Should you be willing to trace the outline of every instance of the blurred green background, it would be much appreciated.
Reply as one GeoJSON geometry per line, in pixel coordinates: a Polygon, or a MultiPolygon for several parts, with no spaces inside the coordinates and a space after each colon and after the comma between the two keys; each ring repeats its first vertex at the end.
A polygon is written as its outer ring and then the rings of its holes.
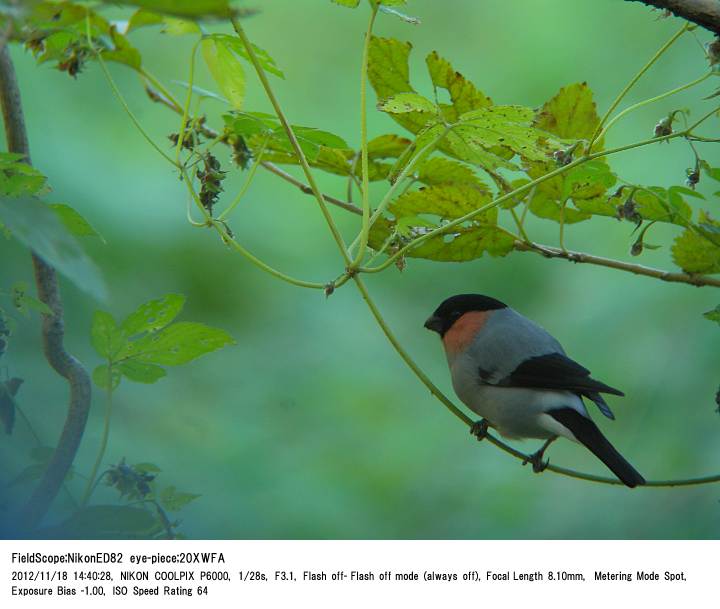
{"type": "MultiPolygon", "coordinates": [[[[85,246],[103,270],[110,290],[109,303],[96,303],[63,281],[69,348],[91,368],[100,363],[89,344],[92,311],[102,307],[121,319],[142,302],[174,291],[188,296],[184,319],[225,328],[238,344],[205,357],[149,387],[123,382],[118,392],[106,463],[150,461],[162,467],[161,481],[203,496],[182,511],[182,531],[192,538],[716,538],[720,529],[720,485],[670,490],[616,488],[533,472],[487,444],[478,444],[411,374],[380,332],[351,283],[329,298],[273,280],[227,249],[208,231],[194,229],[185,222],[186,193],[175,175],[132,126],[94,63],[76,81],[14,48],[35,165],[50,178],[53,201],[70,203],[89,219],[107,241],[85,240],[85,246]]],[[[623,389],[628,397],[610,401],[618,421],[597,420],[612,441],[648,479],[693,477],[720,471],[720,422],[713,399],[719,380],[718,329],[700,315],[720,302],[718,291],[664,283],[611,270],[519,253],[453,265],[410,260],[407,269],[369,277],[366,282],[399,338],[435,382],[453,396],[441,344],[421,324],[448,294],[472,291],[496,296],[540,323],[599,378],[623,389]]],[[[427,93],[424,56],[435,48],[496,102],[539,106],[565,84],[588,80],[602,111],[631,77],[682,23],[636,4],[613,0],[454,1],[412,0],[406,10],[423,21],[417,28],[381,14],[375,33],[412,41],[415,82],[427,93]]],[[[287,77],[272,81],[291,121],[334,131],[356,147],[359,135],[358,77],[366,10],[347,10],[324,1],[273,0],[244,25],[253,41],[270,52],[287,77]]],[[[269,263],[295,276],[327,282],[342,271],[337,252],[313,200],[261,170],[230,224],[241,242],[269,263]]],[[[3,364],[8,375],[25,378],[18,400],[46,444],[54,444],[65,416],[67,385],[49,369],[41,354],[38,316],[20,322],[3,364]]],[[[677,142],[625,153],[610,162],[623,178],[647,184],[680,185],[693,158],[687,146],[677,142]]],[[[634,89],[626,105],[695,79],[707,69],[699,42],[687,34],[634,89]]],[[[148,29],[131,35],[149,69],[164,81],[185,80],[192,37],[169,37],[148,29]]],[[[706,82],[700,88],[637,111],[612,131],[607,143],[617,145],[651,136],[654,123],[674,108],[689,107],[697,117],[717,82],[706,82]]],[[[628,260],[632,224],[598,219],[568,229],[567,247],[628,260]]],[[[135,75],[120,65],[110,68],[141,122],[162,146],[180,119],[147,100],[135,75]]],[[[13,478],[27,463],[33,439],[20,420],[13,435],[0,437],[1,484],[13,478]]],[[[0,286],[32,278],[29,256],[17,243],[3,240],[0,286]]],[[[87,474],[98,449],[103,413],[102,396],[96,395],[76,467],[87,474]]],[[[552,462],[595,473],[608,474],[582,447],[560,441],[548,452],[552,462]]],[[[532,218],[529,227],[534,239],[557,244],[557,224],[532,218]]],[[[372,107],[369,120],[371,136],[401,129],[372,107]]],[[[249,77],[247,109],[270,111],[255,78],[249,77]]],[[[649,265],[673,269],[667,245],[636,260],[649,265]]],[[[668,245],[677,228],[658,225],[649,241],[668,245]]],[[[357,229],[357,216],[334,212],[348,239],[357,229]]],[[[322,176],[322,189],[342,198],[344,181],[322,176]]],[[[226,200],[233,196],[245,176],[235,169],[226,182],[226,200]]],[[[114,502],[117,493],[100,486],[95,501],[114,502]]],[[[59,518],[66,506],[61,495],[47,521],[59,518]]],[[[210,101],[205,109],[216,125],[221,107],[210,101]]],[[[203,66],[197,84],[214,88],[203,66]]],[[[77,477],[68,484],[79,495],[83,482],[77,477]]],[[[32,490],[27,486],[13,490],[16,499],[32,490]]],[[[518,447],[534,451],[534,441],[518,447]]]]}

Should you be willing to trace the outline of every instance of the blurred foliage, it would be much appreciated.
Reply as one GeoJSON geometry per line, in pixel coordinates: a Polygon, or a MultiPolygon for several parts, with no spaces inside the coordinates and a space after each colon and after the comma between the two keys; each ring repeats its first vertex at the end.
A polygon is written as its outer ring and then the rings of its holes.
{"type": "MultiPolygon", "coordinates": [[[[213,2],[130,2],[140,10],[110,9],[105,17],[73,3],[34,2],[30,14],[5,13],[33,28],[13,30],[42,67],[16,49],[36,170],[14,155],[2,155],[0,219],[27,247],[40,248],[78,287],[102,295],[94,269],[78,269],[77,237],[105,236],[82,242],[104,271],[113,313],[161,291],[187,294],[192,314],[239,337],[238,343],[151,390],[129,386],[118,396],[108,460],[117,463],[100,476],[96,504],[67,515],[72,501],[60,494],[46,536],[175,536],[177,524],[165,514],[184,507],[183,532],[194,537],[709,537],[717,535],[717,488],[628,492],[550,476],[532,476],[503,455],[459,438],[460,429],[405,371],[349,288],[330,297],[273,282],[186,225],[183,192],[115,106],[101,73],[89,64],[99,56],[110,63],[119,87],[156,143],[166,137],[194,170],[203,209],[242,204],[227,234],[295,272],[327,279],[338,274],[311,200],[260,172],[251,185],[240,170],[255,171],[260,160],[297,165],[290,141],[247,70],[249,56],[222,24],[193,22],[186,18],[228,16],[229,4],[213,2]],[[157,465],[126,465],[123,455],[163,462],[166,487],[156,490],[157,465]],[[149,69],[162,74],[177,99],[193,101],[189,115],[159,88],[149,69]],[[201,30],[204,65],[186,72],[201,30]],[[44,220],[41,245],[23,214],[44,220]],[[56,97],[51,117],[42,103],[51,90],[56,97]],[[63,80],[43,64],[82,78],[63,80]],[[200,500],[176,487],[202,490],[200,500]]],[[[382,113],[371,114],[368,150],[372,200],[405,173],[409,178],[370,233],[370,246],[391,254],[420,236],[472,213],[449,233],[434,235],[406,255],[448,262],[506,256],[515,247],[511,211],[521,211],[522,196],[477,213],[483,205],[587,154],[600,120],[587,78],[603,107],[678,24],[659,21],[641,7],[545,2],[531,20],[523,3],[458,2],[455,12],[418,0],[411,7],[424,25],[388,5],[371,40],[369,74],[382,113]],[[573,51],[602,39],[602,63],[573,51]],[[461,44],[472,32],[464,29],[480,22],[485,36],[474,45],[461,44]],[[420,76],[416,54],[425,47],[426,75],[420,76]],[[635,32],[630,40],[614,26],[621,21],[635,32]]],[[[683,477],[716,471],[717,347],[700,314],[718,303],[710,288],[699,291],[606,270],[516,255],[446,268],[418,260],[399,277],[394,269],[371,280],[392,325],[431,375],[449,385],[440,347],[421,331],[422,320],[448,293],[474,291],[496,295],[547,326],[575,356],[628,395],[611,436],[649,478],[683,477]]],[[[650,264],[699,273],[720,273],[718,222],[711,217],[718,161],[677,140],[625,153],[619,170],[602,158],[572,167],[529,192],[527,228],[537,240],[556,242],[559,225],[574,224],[564,238],[580,250],[621,258],[631,252],[650,264]]],[[[342,199],[361,177],[357,139],[355,59],[360,55],[364,22],[354,11],[282,0],[248,22],[259,58],[291,117],[298,140],[311,165],[324,171],[322,190],[342,199]]],[[[109,363],[94,374],[99,386],[114,388],[122,376],[145,384],[166,375],[165,368],[231,343],[226,333],[186,322],[171,323],[185,301],[177,295],[149,302],[118,325],[111,313],[94,313],[97,306],[66,284],[69,340],[83,361],[92,361],[89,342],[109,363]]],[[[17,400],[37,431],[18,422],[0,448],[7,470],[1,504],[14,505],[27,493],[28,466],[39,476],[43,459],[27,463],[27,444],[57,437],[63,408],[48,409],[64,391],[41,357],[35,318],[18,317],[2,339],[10,345],[2,363],[26,380],[21,399],[8,389],[0,403],[6,430],[17,400]]],[[[698,119],[710,104],[694,89],[647,108],[597,141],[592,152],[652,137],[657,122],[670,135],[680,106],[698,119]]],[[[693,36],[688,34],[636,90],[639,100],[656,95],[708,68],[693,36]]],[[[1,286],[29,280],[25,251],[8,240],[1,286]]],[[[97,449],[101,399],[97,399],[75,472],[88,471],[97,449]]],[[[550,460],[590,470],[597,465],[574,446],[557,446],[550,460]]],[[[349,236],[356,228],[357,218],[338,212],[338,223],[349,236]]],[[[88,482],[73,476],[65,482],[70,496],[88,482]]],[[[25,296],[23,314],[36,306],[25,296]]]]}

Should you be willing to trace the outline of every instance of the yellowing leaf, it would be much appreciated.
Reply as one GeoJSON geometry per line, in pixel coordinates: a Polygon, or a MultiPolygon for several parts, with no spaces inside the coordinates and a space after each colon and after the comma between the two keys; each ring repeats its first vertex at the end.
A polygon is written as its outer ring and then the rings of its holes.
{"type": "Polygon", "coordinates": [[[591,91],[586,83],[577,83],[562,88],[552,99],[545,103],[539,112],[535,121],[536,127],[554,134],[564,139],[590,139],[599,123],[596,106],[591,91]]]}
{"type": "MultiPolygon", "coordinates": [[[[720,272],[720,247],[693,228],[687,228],[682,234],[677,237],[672,248],[673,259],[683,270],[689,273],[715,274],[720,272]]],[[[711,219],[707,214],[700,212],[700,222],[720,229],[720,223],[711,219]]]]}
{"type": "Polygon", "coordinates": [[[402,114],[410,112],[433,113],[437,113],[437,107],[429,100],[417,93],[408,92],[406,93],[398,93],[378,102],[377,106],[379,110],[394,114],[402,114]]]}
{"type": "Polygon", "coordinates": [[[427,185],[448,184],[472,184],[483,190],[488,190],[487,187],[480,179],[471,168],[461,163],[442,157],[432,157],[423,163],[417,173],[419,181],[427,185]]]}
{"type": "Polygon", "coordinates": [[[450,95],[452,106],[446,114],[446,119],[452,122],[456,121],[459,116],[467,112],[492,105],[492,101],[461,74],[455,70],[449,62],[434,51],[425,58],[429,73],[434,86],[446,89],[450,95]]]}
{"type": "Polygon", "coordinates": [[[245,94],[245,74],[240,62],[222,39],[214,38],[204,38],[201,44],[202,52],[209,70],[221,91],[235,109],[240,110],[243,106],[245,94]]]}
{"type": "MultiPolygon", "coordinates": [[[[397,218],[405,216],[415,216],[419,214],[430,214],[438,216],[444,219],[452,219],[460,217],[478,209],[489,203],[492,197],[489,191],[481,187],[467,184],[443,184],[424,188],[417,191],[407,192],[390,204],[389,210],[397,218]]],[[[498,210],[491,210],[485,214],[485,222],[491,221],[490,213],[493,213],[492,222],[495,218],[498,210]]]]}

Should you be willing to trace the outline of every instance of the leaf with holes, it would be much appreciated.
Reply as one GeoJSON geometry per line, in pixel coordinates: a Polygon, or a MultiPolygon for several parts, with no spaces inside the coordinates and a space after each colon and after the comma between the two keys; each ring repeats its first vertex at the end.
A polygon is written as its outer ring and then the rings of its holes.
{"type": "Polygon", "coordinates": [[[476,88],[474,84],[453,68],[450,62],[440,56],[434,51],[426,57],[427,68],[434,86],[445,89],[449,93],[452,104],[451,106],[444,105],[444,117],[451,122],[455,122],[464,113],[481,108],[492,106],[492,100],[476,88]]]}
{"type": "Polygon", "coordinates": [[[152,384],[156,382],[167,375],[166,370],[158,365],[141,362],[134,359],[128,359],[116,365],[120,373],[130,381],[147,384],[152,384]]]}
{"type": "MultiPolygon", "coordinates": [[[[389,211],[397,218],[422,214],[434,215],[444,219],[453,219],[463,216],[488,204],[492,198],[489,191],[466,184],[457,184],[453,185],[443,184],[423,188],[419,190],[405,193],[389,205],[389,211]]],[[[496,222],[497,210],[488,210],[481,219],[486,222],[496,222]]]]}
{"type": "Polygon", "coordinates": [[[185,303],[185,296],[178,294],[169,294],[160,299],[152,300],[140,306],[123,321],[121,327],[126,336],[130,337],[147,332],[154,332],[170,324],[179,314],[182,310],[185,303]]]}
{"type": "Polygon", "coordinates": [[[379,101],[377,105],[378,110],[392,114],[403,114],[411,112],[427,113],[436,114],[438,110],[434,103],[417,93],[409,93],[398,93],[389,97],[379,101]]]}

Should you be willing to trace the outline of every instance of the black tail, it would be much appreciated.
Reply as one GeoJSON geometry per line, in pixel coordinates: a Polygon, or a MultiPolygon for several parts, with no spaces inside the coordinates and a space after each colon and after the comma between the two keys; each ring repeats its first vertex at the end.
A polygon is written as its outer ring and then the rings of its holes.
{"type": "Polygon", "coordinates": [[[638,473],[610,443],[603,435],[593,421],[572,408],[563,408],[549,411],[550,415],[573,433],[575,437],[597,457],[627,486],[633,488],[638,485],[646,484],[642,475],[638,473]]]}

